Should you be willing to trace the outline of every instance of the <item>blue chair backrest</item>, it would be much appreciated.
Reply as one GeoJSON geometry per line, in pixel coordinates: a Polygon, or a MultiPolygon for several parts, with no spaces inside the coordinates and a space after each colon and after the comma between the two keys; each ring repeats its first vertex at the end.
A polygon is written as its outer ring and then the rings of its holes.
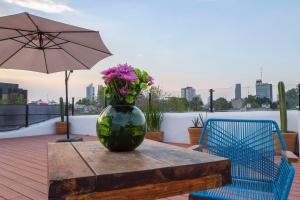
{"type": "Polygon", "coordinates": [[[247,120],[225,119],[209,119],[206,123],[200,139],[200,145],[203,145],[209,153],[220,156],[229,158],[231,161],[232,170],[231,171],[233,178],[239,179],[256,181],[261,182],[261,181],[273,183],[278,179],[279,161],[276,164],[274,146],[275,148],[276,134],[280,143],[279,149],[286,150],[286,147],[283,141],[280,131],[276,122],[269,120],[247,120]]]}

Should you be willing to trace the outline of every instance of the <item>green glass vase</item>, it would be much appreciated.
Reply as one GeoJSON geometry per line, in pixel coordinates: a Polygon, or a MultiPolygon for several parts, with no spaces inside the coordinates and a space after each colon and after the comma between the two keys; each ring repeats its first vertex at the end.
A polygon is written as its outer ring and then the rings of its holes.
{"type": "Polygon", "coordinates": [[[110,105],[99,115],[96,127],[99,140],[105,147],[111,151],[132,151],[137,147],[143,142],[146,130],[146,122],[145,117],[142,111],[138,107],[131,105],[110,105]]]}

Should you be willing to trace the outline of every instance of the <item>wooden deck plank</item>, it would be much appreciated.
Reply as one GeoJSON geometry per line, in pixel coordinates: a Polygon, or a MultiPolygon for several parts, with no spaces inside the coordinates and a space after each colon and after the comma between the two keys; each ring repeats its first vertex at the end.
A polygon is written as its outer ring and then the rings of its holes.
{"type": "Polygon", "coordinates": [[[11,165],[12,169],[12,170],[16,171],[20,171],[20,173],[24,173],[32,175],[35,177],[41,178],[45,177],[46,179],[47,175],[47,173],[46,175],[47,170],[43,170],[43,171],[36,169],[31,168],[26,166],[23,166],[14,162],[5,159],[1,159],[0,162],[0,166],[4,167],[5,168],[10,168],[11,165]]]}
{"type": "Polygon", "coordinates": [[[0,173],[0,175],[5,177],[14,181],[25,185],[26,186],[31,187],[31,188],[39,191],[46,194],[48,193],[48,188],[47,184],[43,184],[39,182],[33,180],[33,179],[26,177],[23,176],[9,171],[5,169],[1,168],[0,173]]]}
{"type": "Polygon", "coordinates": [[[2,184],[0,184],[0,194],[1,194],[0,196],[4,199],[11,199],[22,196],[20,193],[16,192],[8,187],[2,184]]]}
{"type": "Polygon", "coordinates": [[[19,166],[26,167],[34,170],[35,171],[40,171],[42,175],[43,173],[44,175],[44,171],[47,170],[47,166],[43,166],[39,165],[27,160],[27,161],[19,159],[12,157],[9,155],[0,154],[0,160],[4,161],[3,162],[7,161],[7,163],[14,163],[19,166]]]}
{"type": "Polygon", "coordinates": [[[47,195],[36,190],[19,183],[16,182],[0,175],[0,184],[4,185],[12,190],[16,191],[24,196],[25,196],[31,199],[35,200],[39,200],[47,198],[47,195]]]}

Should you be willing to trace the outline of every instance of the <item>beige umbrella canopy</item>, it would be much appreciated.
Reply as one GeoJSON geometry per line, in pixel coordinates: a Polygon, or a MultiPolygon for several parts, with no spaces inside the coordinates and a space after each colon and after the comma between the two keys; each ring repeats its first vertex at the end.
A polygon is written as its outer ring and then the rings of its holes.
{"type": "MultiPolygon", "coordinates": [[[[95,31],[66,24],[36,16],[28,13],[22,13],[14,15],[0,17],[0,69],[15,69],[33,71],[45,73],[50,73],[62,71],[65,71],[66,99],[66,103],[68,106],[68,81],[70,74],[73,70],[88,69],[92,68],[96,63],[105,58],[112,55],[103,42],[98,31],[95,31]]],[[[67,142],[69,139],[69,122],[68,111],[67,114],[67,142]]]]}
{"type": "Polygon", "coordinates": [[[106,47],[101,39],[99,32],[62,23],[25,13],[21,13],[15,15],[0,17],[0,68],[26,70],[46,73],[50,73],[69,70],[89,69],[101,60],[111,55],[110,51],[106,47]]]}

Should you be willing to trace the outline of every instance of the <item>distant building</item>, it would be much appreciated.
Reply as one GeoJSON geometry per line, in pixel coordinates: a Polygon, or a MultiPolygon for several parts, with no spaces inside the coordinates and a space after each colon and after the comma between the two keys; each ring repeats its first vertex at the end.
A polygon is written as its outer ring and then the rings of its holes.
{"type": "Polygon", "coordinates": [[[194,96],[196,96],[196,90],[192,87],[185,87],[187,88],[182,88],[181,91],[181,98],[184,98],[188,100],[186,101],[191,101],[194,96]]]}
{"type": "Polygon", "coordinates": [[[21,95],[25,102],[26,104],[27,102],[27,90],[21,89],[18,84],[6,83],[0,82],[0,99],[3,100],[7,100],[11,94],[14,94],[21,95]]]}
{"type": "Polygon", "coordinates": [[[92,83],[86,87],[86,98],[92,101],[93,99],[94,101],[95,93],[95,89],[92,83]]]}
{"type": "Polygon", "coordinates": [[[97,96],[99,96],[103,90],[104,89],[103,85],[98,85],[97,96]]]}
{"type": "Polygon", "coordinates": [[[272,103],[273,99],[272,84],[267,83],[263,83],[261,79],[260,79],[256,81],[256,97],[259,98],[268,98],[272,103]]]}
{"type": "Polygon", "coordinates": [[[241,84],[236,84],[235,87],[235,99],[238,100],[236,99],[241,99],[241,84]]]}

